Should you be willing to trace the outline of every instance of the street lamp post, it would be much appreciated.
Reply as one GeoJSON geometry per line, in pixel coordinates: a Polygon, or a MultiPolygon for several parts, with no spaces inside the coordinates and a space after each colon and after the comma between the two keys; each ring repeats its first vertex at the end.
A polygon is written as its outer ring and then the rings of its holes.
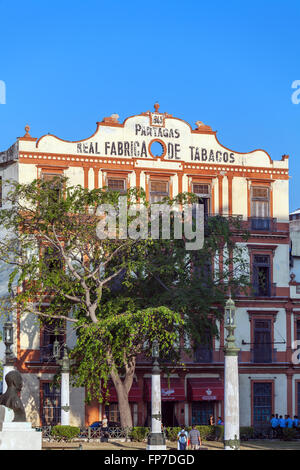
{"type": "Polygon", "coordinates": [[[161,371],[159,365],[158,358],[159,360],[159,345],[157,340],[153,340],[152,350],[153,366],[152,370],[151,387],[151,432],[149,435],[146,450],[166,450],[165,438],[162,431],[161,410],[161,390],[160,375],[161,371]]]}
{"type": "Polygon", "coordinates": [[[63,358],[59,360],[59,352],[60,348],[58,340],[56,339],[53,345],[53,354],[56,359],[56,361],[61,367],[61,425],[70,425],[70,389],[69,384],[70,368],[71,362],[69,358],[66,344],[64,344],[64,351],[63,358]]]}
{"type": "Polygon", "coordinates": [[[225,392],[224,395],[224,450],[240,450],[239,423],[239,391],[238,368],[238,356],[239,348],[236,347],[234,333],[236,327],[235,318],[235,305],[231,297],[226,301],[225,312],[225,327],[228,333],[226,340],[226,345],[224,349],[225,360],[224,369],[225,392]]]}
{"type": "Polygon", "coordinates": [[[13,324],[9,319],[8,321],[4,323],[3,330],[3,338],[6,349],[5,352],[5,363],[3,367],[3,382],[2,393],[5,393],[7,386],[5,379],[5,377],[7,373],[14,369],[14,365],[15,359],[14,355],[11,349],[13,344],[13,324]]]}

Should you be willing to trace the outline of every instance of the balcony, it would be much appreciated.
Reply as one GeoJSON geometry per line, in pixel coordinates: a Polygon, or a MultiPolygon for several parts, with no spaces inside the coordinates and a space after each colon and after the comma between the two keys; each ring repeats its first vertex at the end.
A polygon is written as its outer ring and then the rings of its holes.
{"type": "MultiPolygon", "coordinates": [[[[50,364],[56,363],[56,359],[53,352],[53,344],[47,344],[49,345],[40,346],[40,362],[45,363],[52,363],[50,364]]],[[[59,358],[61,359],[63,355],[63,343],[61,343],[59,348],[60,356],[59,358]]]]}
{"type": "Polygon", "coordinates": [[[267,364],[276,363],[277,361],[277,349],[273,349],[270,345],[266,344],[267,345],[262,345],[255,347],[250,351],[251,353],[251,363],[260,364],[267,364]]]}
{"type": "MultiPolygon", "coordinates": [[[[273,364],[277,364],[278,360],[277,353],[277,349],[274,349],[271,344],[266,344],[264,345],[262,344],[258,346],[253,345],[249,351],[240,350],[238,353],[238,360],[239,364],[258,364],[262,365],[273,364]]],[[[242,343],[243,344],[250,344],[248,343],[242,343]]]]}
{"type": "Polygon", "coordinates": [[[252,288],[252,296],[257,297],[268,297],[266,298],[275,297],[276,295],[276,283],[267,284],[263,283],[253,283],[252,288]]]}
{"type": "Polygon", "coordinates": [[[276,218],[264,217],[251,217],[248,219],[249,223],[249,230],[257,231],[272,232],[276,231],[277,229],[277,220],[276,218]]]}
{"type": "Polygon", "coordinates": [[[193,362],[196,363],[212,363],[213,361],[213,352],[212,348],[203,346],[204,347],[199,347],[194,351],[193,362]]]}

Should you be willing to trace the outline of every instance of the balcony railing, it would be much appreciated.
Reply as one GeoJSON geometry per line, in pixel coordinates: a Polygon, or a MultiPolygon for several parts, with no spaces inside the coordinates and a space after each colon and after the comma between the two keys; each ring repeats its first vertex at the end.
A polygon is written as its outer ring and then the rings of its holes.
{"type": "MultiPolygon", "coordinates": [[[[40,347],[40,362],[54,363],[56,362],[56,358],[54,357],[53,350],[53,344],[47,344],[49,345],[41,346],[40,347]]],[[[63,348],[62,346],[59,348],[60,356],[59,358],[61,359],[63,355],[63,348]]]]}
{"type": "Polygon", "coordinates": [[[208,347],[199,347],[195,350],[193,360],[194,363],[209,363],[213,362],[213,352],[212,348],[208,347]]]}
{"type": "Polygon", "coordinates": [[[277,362],[277,349],[274,349],[270,346],[266,344],[267,345],[262,345],[259,347],[254,347],[251,351],[251,362],[254,363],[258,364],[258,363],[262,364],[275,363],[277,362]]]}
{"type": "Polygon", "coordinates": [[[264,217],[251,217],[247,220],[249,220],[249,229],[251,230],[264,231],[271,232],[276,231],[277,220],[276,218],[264,217]]]}
{"type": "Polygon", "coordinates": [[[257,283],[254,283],[252,287],[252,296],[259,297],[275,297],[276,295],[276,283],[271,283],[270,285],[266,285],[257,283]]]}
{"type": "MultiPolygon", "coordinates": [[[[249,351],[240,350],[238,353],[238,362],[241,364],[250,364],[248,363],[255,364],[272,364],[277,363],[277,349],[272,348],[272,345],[267,344],[263,347],[258,348],[253,345],[250,351],[250,358],[249,355],[249,351]],[[246,357],[244,356],[246,353],[246,357]]],[[[264,345],[259,345],[262,346],[264,345]]]]}

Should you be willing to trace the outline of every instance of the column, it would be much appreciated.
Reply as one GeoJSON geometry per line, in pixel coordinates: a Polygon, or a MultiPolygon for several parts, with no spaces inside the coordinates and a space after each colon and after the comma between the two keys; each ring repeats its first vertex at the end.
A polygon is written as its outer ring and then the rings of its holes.
{"type": "Polygon", "coordinates": [[[224,377],[225,384],[224,397],[224,446],[225,450],[237,450],[239,447],[239,393],[238,370],[238,353],[229,353],[225,351],[225,361],[224,366],[225,370],[224,377]]]}

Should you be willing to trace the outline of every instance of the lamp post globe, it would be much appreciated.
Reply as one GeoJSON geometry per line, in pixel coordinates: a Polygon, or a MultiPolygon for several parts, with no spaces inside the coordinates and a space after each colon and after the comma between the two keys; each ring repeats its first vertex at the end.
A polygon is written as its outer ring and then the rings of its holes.
{"type": "Polygon", "coordinates": [[[14,366],[15,358],[11,348],[12,348],[14,340],[13,339],[13,323],[9,320],[4,323],[3,328],[3,339],[5,346],[5,362],[3,366],[3,378],[2,393],[5,393],[7,386],[5,379],[5,377],[10,371],[14,370],[14,366]]]}

